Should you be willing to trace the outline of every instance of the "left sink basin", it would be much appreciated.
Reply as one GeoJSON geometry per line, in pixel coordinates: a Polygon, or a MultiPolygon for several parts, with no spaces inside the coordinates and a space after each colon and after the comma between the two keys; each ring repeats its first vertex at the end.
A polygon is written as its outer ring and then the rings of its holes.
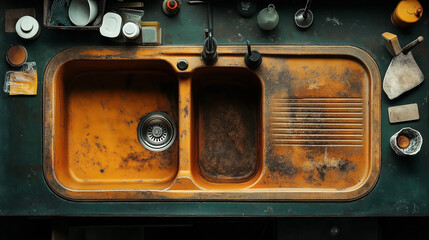
{"type": "Polygon", "coordinates": [[[168,150],[160,152],[149,151],[142,146],[137,137],[137,127],[141,119],[147,114],[153,112],[164,112],[173,120],[174,124],[178,125],[178,80],[170,64],[161,60],[83,60],[53,61],[49,64],[63,63],[58,66],[49,66],[45,74],[55,74],[48,80],[50,87],[45,89],[45,94],[54,98],[51,114],[54,121],[46,124],[55,140],[50,154],[55,154],[54,163],[48,166],[55,166],[52,170],[55,174],[56,181],[49,181],[63,185],[59,189],[97,190],[98,191],[119,189],[123,190],[132,189],[162,189],[170,185],[175,178],[178,170],[178,144],[177,140],[168,150]],[[57,71],[49,73],[52,67],[57,71]]]}

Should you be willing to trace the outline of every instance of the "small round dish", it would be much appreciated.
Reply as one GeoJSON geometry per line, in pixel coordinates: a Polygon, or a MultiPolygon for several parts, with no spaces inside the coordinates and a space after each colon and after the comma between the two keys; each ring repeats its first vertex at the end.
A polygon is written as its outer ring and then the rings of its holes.
{"type": "Polygon", "coordinates": [[[29,40],[32,39],[37,38],[40,32],[40,28],[39,24],[36,19],[30,16],[22,16],[17,22],[15,26],[15,29],[17,33],[21,38],[29,40]]]}
{"type": "Polygon", "coordinates": [[[112,38],[114,38],[118,37],[121,31],[122,23],[122,19],[120,15],[115,13],[109,12],[103,16],[103,19],[102,24],[99,30],[101,35],[105,37],[112,38]]]}

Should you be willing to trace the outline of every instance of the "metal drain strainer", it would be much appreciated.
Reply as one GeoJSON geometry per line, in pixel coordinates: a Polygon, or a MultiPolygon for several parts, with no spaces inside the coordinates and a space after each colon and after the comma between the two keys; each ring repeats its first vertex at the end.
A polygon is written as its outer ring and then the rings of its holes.
{"type": "Polygon", "coordinates": [[[141,144],[148,150],[157,152],[166,150],[174,143],[176,136],[176,128],[173,121],[167,114],[160,112],[152,112],[143,117],[140,122],[138,126],[137,131],[138,138],[141,144]]]}

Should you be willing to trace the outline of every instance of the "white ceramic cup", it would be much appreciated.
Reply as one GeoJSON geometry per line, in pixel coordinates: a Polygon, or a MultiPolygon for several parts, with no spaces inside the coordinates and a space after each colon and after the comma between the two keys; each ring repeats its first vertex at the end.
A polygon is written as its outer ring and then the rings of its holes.
{"type": "Polygon", "coordinates": [[[98,5],[96,0],[72,0],[70,4],[68,12],[69,18],[72,23],[77,26],[85,26],[92,22],[96,17],[98,13],[98,5]]]}

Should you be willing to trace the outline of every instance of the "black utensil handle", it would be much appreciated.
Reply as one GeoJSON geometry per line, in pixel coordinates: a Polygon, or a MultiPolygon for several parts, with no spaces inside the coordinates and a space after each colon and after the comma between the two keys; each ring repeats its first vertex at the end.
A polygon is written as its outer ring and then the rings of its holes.
{"type": "Polygon", "coordinates": [[[407,45],[402,49],[402,53],[406,55],[409,52],[415,47],[423,41],[425,39],[421,36],[418,37],[418,38],[407,45]]]}

